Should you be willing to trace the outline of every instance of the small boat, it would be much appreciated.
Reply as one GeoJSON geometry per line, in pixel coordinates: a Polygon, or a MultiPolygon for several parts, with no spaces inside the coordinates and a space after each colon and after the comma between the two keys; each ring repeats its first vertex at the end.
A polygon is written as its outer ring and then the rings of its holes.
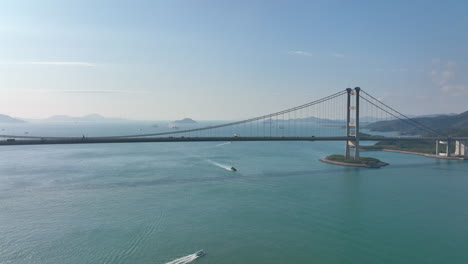
{"type": "Polygon", "coordinates": [[[233,167],[231,167],[230,170],[233,171],[237,171],[237,169],[233,167]]]}
{"type": "Polygon", "coordinates": [[[205,255],[205,254],[204,250],[201,250],[197,252],[194,254],[198,257],[201,257],[205,255]]]}

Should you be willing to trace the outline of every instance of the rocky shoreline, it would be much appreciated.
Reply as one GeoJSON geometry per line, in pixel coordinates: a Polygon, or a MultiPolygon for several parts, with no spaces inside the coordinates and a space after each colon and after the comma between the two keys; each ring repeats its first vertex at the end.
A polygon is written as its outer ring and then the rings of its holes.
{"type": "Polygon", "coordinates": [[[384,162],[380,162],[375,164],[370,165],[362,163],[355,163],[338,161],[330,160],[326,158],[320,159],[321,162],[327,163],[335,165],[347,166],[351,167],[355,167],[374,168],[378,168],[389,165],[389,164],[384,162]]]}

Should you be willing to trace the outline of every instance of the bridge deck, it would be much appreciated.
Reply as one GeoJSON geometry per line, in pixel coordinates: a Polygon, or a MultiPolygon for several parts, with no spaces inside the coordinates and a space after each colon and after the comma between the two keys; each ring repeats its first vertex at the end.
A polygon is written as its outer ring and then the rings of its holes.
{"type": "MultiPolygon", "coordinates": [[[[127,143],[150,142],[201,142],[224,141],[229,141],[233,142],[238,141],[339,141],[354,140],[354,137],[316,137],[312,136],[310,137],[158,137],[136,138],[120,138],[116,137],[110,138],[101,137],[77,138],[62,138],[30,139],[10,139],[0,140],[0,146],[15,145],[36,145],[59,144],[86,144],[109,143],[127,143]]],[[[432,140],[447,140],[450,138],[444,137],[383,137],[373,136],[371,137],[360,137],[360,141],[379,141],[400,140],[409,141],[432,140]]],[[[468,137],[454,137],[450,140],[468,140],[468,137]]]]}

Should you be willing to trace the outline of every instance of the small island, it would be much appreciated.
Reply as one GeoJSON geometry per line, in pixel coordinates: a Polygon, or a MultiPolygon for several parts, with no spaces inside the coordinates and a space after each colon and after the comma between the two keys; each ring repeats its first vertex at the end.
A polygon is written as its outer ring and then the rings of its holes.
{"type": "Polygon", "coordinates": [[[340,155],[334,154],[336,155],[330,155],[323,159],[320,159],[320,161],[331,164],[338,165],[356,167],[377,168],[378,168],[385,166],[390,164],[381,161],[375,158],[365,157],[360,157],[359,160],[350,159],[346,159],[344,155],[340,155]]]}
{"type": "Polygon", "coordinates": [[[190,118],[183,118],[185,119],[178,120],[171,122],[174,124],[196,124],[198,123],[194,120],[190,118]]]}

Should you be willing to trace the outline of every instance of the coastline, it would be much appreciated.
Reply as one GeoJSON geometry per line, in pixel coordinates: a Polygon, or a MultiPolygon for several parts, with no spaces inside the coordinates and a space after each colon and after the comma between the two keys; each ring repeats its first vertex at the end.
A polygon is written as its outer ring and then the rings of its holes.
{"type": "MultiPolygon", "coordinates": [[[[416,155],[428,157],[433,158],[443,159],[456,160],[464,160],[466,159],[462,157],[452,156],[449,157],[445,156],[440,156],[432,154],[423,153],[407,151],[400,150],[386,149],[381,149],[381,151],[392,152],[399,153],[416,155]]],[[[379,151],[377,150],[371,150],[374,151],[379,151]]]]}

